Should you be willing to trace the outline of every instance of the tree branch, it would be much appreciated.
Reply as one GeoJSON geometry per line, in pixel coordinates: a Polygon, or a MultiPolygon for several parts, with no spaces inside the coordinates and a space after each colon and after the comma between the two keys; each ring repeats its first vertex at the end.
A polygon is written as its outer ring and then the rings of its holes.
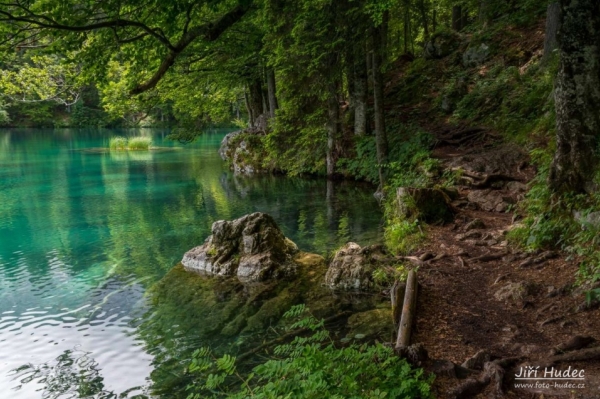
{"type": "Polygon", "coordinates": [[[240,20],[248,11],[249,7],[238,6],[219,19],[216,23],[209,23],[191,28],[187,32],[183,34],[181,38],[169,52],[163,60],[159,68],[150,79],[134,88],[130,92],[133,96],[154,88],[174,63],[176,59],[192,42],[198,38],[202,38],[208,41],[216,41],[225,30],[240,20]]]}

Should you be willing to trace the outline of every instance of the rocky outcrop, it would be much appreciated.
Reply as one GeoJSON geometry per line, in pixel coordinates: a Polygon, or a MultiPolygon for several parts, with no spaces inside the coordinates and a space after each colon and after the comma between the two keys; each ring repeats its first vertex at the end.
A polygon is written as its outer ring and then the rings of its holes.
{"type": "Polygon", "coordinates": [[[328,268],[325,278],[325,285],[332,289],[351,290],[369,290],[374,288],[373,273],[380,263],[384,263],[390,259],[383,246],[379,245],[368,246],[363,248],[359,245],[350,241],[340,249],[336,253],[328,268]]]}
{"type": "Polygon", "coordinates": [[[464,52],[463,57],[463,65],[466,67],[472,67],[482,65],[489,57],[491,53],[488,45],[482,43],[478,45],[472,45],[464,52]]]}
{"type": "Polygon", "coordinates": [[[247,129],[243,131],[233,132],[225,136],[221,143],[219,151],[221,158],[229,163],[232,170],[238,175],[250,175],[269,172],[269,169],[264,166],[264,160],[266,156],[263,145],[262,140],[264,136],[261,132],[255,132],[247,129]]]}
{"type": "Polygon", "coordinates": [[[263,164],[266,157],[262,140],[266,133],[267,127],[267,120],[265,115],[261,115],[257,119],[254,126],[243,130],[230,133],[223,138],[219,151],[221,158],[229,163],[235,174],[242,175],[250,175],[268,172],[270,169],[263,164]]]}
{"type": "Polygon", "coordinates": [[[235,132],[228,133],[223,139],[220,146],[219,150],[219,154],[222,160],[226,161],[230,159],[233,149],[233,143],[235,142],[235,138],[240,135],[243,131],[233,131],[235,132]]]}
{"type": "Polygon", "coordinates": [[[262,281],[290,276],[295,273],[295,264],[292,258],[298,251],[297,245],[285,237],[271,216],[257,212],[232,221],[218,221],[213,223],[211,236],[206,240],[204,244],[187,252],[182,259],[182,264],[186,270],[204,274],[224,276],[237,276],[240,281],[262,281]]]}
{"type": "Polygon", "coordinates": [[[440,189],[421,188],[399,187],[396,194],[399,214],[404,217],[416,217],[428,223],[445,222],[449,221],[453,219],[453,213],[449,205],[449,196],[440,189]]]}
{"type": "Polygon", "coordinates": [[[451,31],[441,31],[433,35],[429,41],[425,44],[424,53],[424,57],[427,59],[438,59],[446,57],[456,50],[460,46],[461,38],[458,33],[451,31]]]}

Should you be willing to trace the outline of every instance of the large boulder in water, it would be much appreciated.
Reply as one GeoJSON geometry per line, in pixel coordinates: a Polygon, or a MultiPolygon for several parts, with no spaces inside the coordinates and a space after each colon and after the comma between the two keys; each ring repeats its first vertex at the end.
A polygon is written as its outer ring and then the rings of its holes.
{"type": "Polygon", "coordinates": [[[391,259],[381,244],[364,247],[352,242],[349,242],[336,252],[333,259],[330,264],[325,277],[325,285],[332,289],[351,290],[369,290],[375,287],[373,279],[373,273],[379,265],[390,261],[391,259]]]}
{"type": "Polygon", "coordinates": [[[257,212],[232,221],[218,221],[212,224],[212,235],[206,240],[204,244],[187,252],[182,259],[182,264],[186,270],[212,275],[227,276],[237,276],[240,281],[262,281],[290,276],[295,273],[295,263],[292,258],[298,251],[297,245],[285,237],[271,216],[263,213],[257,212]]]}

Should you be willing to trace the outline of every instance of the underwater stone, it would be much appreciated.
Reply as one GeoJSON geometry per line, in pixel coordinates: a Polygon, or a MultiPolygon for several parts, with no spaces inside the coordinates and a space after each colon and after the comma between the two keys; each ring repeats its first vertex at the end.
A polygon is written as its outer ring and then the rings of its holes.
{"type": "Polygon", "coordinates": [[[373,281],[373,271],[377,268],[379,264],[387,262],[390,258],[381,245],[368,246],[363,248],[359,245],[350,241],[340,249],[336,253],[328,268],[325,278],[325,285],[332,289],[353,290],[371,290],[375,285],[373,281]]]}
{"type": "Polygon", "coordinates": [[[262,281],[294,275],[296,266],[292,258],[298,251],[297,246],[283,235],[273,218],[267,214],[257,212],[232,221],[218,221],[212,224],[212,234],[203,245],[194,248],[186,253],[181,261],[186,270],[204,274],[224,276],[237,276],[240,281],[262,281]]]}

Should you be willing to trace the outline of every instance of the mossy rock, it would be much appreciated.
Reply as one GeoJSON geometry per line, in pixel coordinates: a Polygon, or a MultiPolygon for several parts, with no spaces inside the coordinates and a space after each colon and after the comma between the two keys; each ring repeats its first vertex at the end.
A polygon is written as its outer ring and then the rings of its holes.
{"type": "Polygon", "coordinates": [[[425,43],[424,56],[427,59],[440,59],[445,57],[457,50],[460,46],[462,39],[461,35],[451,30],[443,30],[435,33],[427,43],[425,43]]]}

